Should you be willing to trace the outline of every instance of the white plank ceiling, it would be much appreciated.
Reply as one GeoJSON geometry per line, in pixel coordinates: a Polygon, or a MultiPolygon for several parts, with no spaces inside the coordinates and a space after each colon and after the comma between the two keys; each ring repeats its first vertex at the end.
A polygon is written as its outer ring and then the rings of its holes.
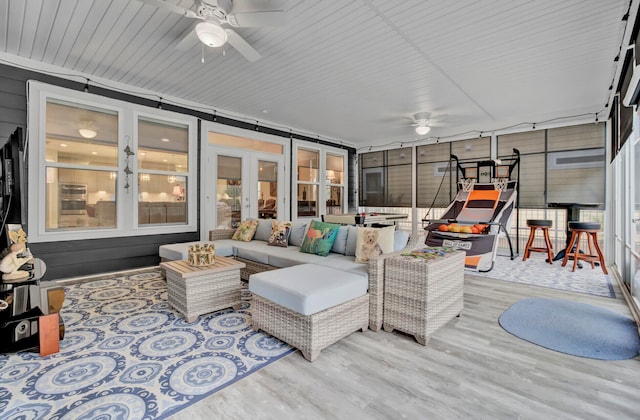
{"type": "MultiPolygon", "coordinates": [[[[445,115],[443,127],[434,127],[428,136],[445,138],[469,131],[468,137],[524,122],[543,125],[545,121],[600,113],[600,119],[606,119],[609,87],[616,74],[615,56],[619,53],[626,22],[621,21],[629,6],[629,0],[426,0],[278,0],[237,0],[236,6],[286,10],[287,23],[284,27],[239,28],[235,30],[263,56],[251,63],[229,46],[216,49],[205,47],[203,64],[200,45],[183,52],[174,48],[179,38],[193,27],[194,20],[136,0],[0,0],[0,62],[11,63],[15,56],[34,67],[51,64],[61,71],[130,87],[132,91],[153,92],[171,102],[196,103],[279,128],[343,141],[359,148],[419,140],[410,121],[415,112],[431,112],[434,116],[445,115]]],[[[166,0],[185,8],[196,9],[194,0],[166,0]]]]}

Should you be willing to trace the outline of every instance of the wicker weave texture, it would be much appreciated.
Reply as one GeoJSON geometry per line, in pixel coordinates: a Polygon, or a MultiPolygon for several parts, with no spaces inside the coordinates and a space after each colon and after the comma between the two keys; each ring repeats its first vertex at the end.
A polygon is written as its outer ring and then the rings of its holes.
{"type": "Polygon", "coordinates": [[[234,229],[217,229],[209,231],[209,240],[212,241],[226,239],[231,239],[235,231],[234,229]]]}
{"type": "MultiPolygon", "coordinates": [[[[410,235],[408,242],[404,249],[400,251],[382,255],[376,258],[371,259],[368,264],[368,278],[369,284],[370,306],[369,312],[370,316],[369,323],[369,328],[375,331],[379,331],[382,327],[383,322],[384,282],[385,259],[393,256],[397,256],[401,253],[411,251],[419,245],[425,243],[426,235],[410,235]]],[[[240,277],[244,281],[248,281],[251,274],[253,274],[280,268],[277,267],[237,257],[234,257],[237,261],[244,262],[246,266],[241,269],[240,277]]],[[[230,239],[234,233],[234,229],[217,229],[209,231],[209,239],[212,241],[220,239],[230,239]]],[[[243,300],[250,299],[251,295],[249,291],[243,291],[243,300]]]]}
{"type": "Polygon", "coordinates": [[[261,329],[300,350],[307,361],[314,361],[322,350],[359,329],[366,330],[368,326],[369,316],[369,294],[362,296],[311,315],[303,315],[277,304],[258,295],[254,295],[251,307],[253,326],[255,330],[261,329]]]}
{"type": "Polygon", "coordinates": [[[200,315],[240,304],[240,282],[239,269],[212,273],[185,279],[173,270],[166,269],[169,302],[176,310],[182,314],[188,322],[193,322],[200,315]]]}
{"type": "Polygon", "coordinates": [[[266,271],[276,270],[278,267],[273,266],[238,257],[234,257],[236,261],[245,263],[245,267],[241,269],[240,274],[243,281],[248,281],[251,274],[254,274],[266,271]]]}
{"type": "Polygon", "coordinates": [[[464,265],[465,253],[458,251],[433,260],[425,260],[412,257],[396,256],[385,259],[384,325],[385,331],[391,331],[395,329],[414,335],[417,341],[424,345],[435,331],[461,313],[463,306],[464,265]]]}
{"type": "Polygon", "coordinates": [[[403,250],[388,254],[384,254],[376,258],[370,259],[368,265],[368,274],[370,301],[370,315],[369,328],[377,332],[382,327],[383,321],[384,293],[385,262],[387,258],[398,256],[402,253],[410,251],[417,247],[420,244],[424,244],[426,237],[425,235],[410,235],[409,241],[403,250]]]}

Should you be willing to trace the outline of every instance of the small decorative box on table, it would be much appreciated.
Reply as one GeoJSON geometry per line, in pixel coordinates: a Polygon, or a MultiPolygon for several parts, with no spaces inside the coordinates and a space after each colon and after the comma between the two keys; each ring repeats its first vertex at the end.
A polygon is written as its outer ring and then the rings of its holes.
{"type": "Polygon", "coordinates": [[[463,307],[463,293],[465,252],[450,248],[436,247],[427,247],[412,252],[393,257],[388,257],[385,261],[385,274],[383,327],[388,333],[395,329],[415,336],[418,343],[426,345],[433,333],[452,319],[461,314],[463,307]]]}
{"type": "Polygon", "coordinates": [[[222,309],[236,306],[241,303],[240,294],[241,283],[240,278],[240,269],[245,267],[245,264],[226,257],[216,256],[214,264],[206,266],[190,266],[186,260],[163,262],[159,265],[165,269],[168,289],[168,298],[170,305],[183,315],[188,322],[194,322],[199,315],[222,309]]]}

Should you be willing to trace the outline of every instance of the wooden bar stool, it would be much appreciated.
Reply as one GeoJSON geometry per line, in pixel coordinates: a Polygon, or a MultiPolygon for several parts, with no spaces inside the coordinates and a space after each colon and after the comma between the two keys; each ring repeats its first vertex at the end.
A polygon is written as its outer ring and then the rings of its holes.
{"type": "Polygon", "coordinates": [[[579,259],[590,263],[593,270],[595,261],[599,263],[604,273],[608,274],[603,255],[598,243],[597,236],[601,227],[600,223],[588,222],[569,222],[569,230],[572,232],[570,241],[565,251],[565,256],[563,260],[562,267],[566,265],[569,258],[572,257],[574,261],[572,271],[575,271],[579,259]],[[590,254],[580,253],[580,240],[583,233],[587,234],[587,242],[590,254]],[[593,253],[595,248],[596,254],[593,253]]]}
{"type": "Polygon", "coordinates": [[[551,243],[548,232],[549,228],[552,227],[552,220],[540,220],[528,219],[527,224],[530,228],[530,233],[528,241],[526,245],[523,257],[523,261],[526,261],[530,256],[530,252],[546,252],[548,256],[547,263],[552,264],[553,256],[552,244],[551,243]],[[542,231],[546,246],[547,247],[532,247],[535,238],[535,234],[538,229],[542,231]]]}

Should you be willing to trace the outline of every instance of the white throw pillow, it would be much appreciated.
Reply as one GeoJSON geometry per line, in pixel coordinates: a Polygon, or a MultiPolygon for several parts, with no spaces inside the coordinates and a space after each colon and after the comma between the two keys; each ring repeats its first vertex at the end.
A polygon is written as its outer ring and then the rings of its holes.
{"type": "Polygon", "coordinates": [[[358,232],[356,248],[355,262],[362,263],[367,263],[370,259],[378,256],[382,254],[393,252],[394,244],[394,239],[395,225],[383,228],[358,227],[358,232]]]}

